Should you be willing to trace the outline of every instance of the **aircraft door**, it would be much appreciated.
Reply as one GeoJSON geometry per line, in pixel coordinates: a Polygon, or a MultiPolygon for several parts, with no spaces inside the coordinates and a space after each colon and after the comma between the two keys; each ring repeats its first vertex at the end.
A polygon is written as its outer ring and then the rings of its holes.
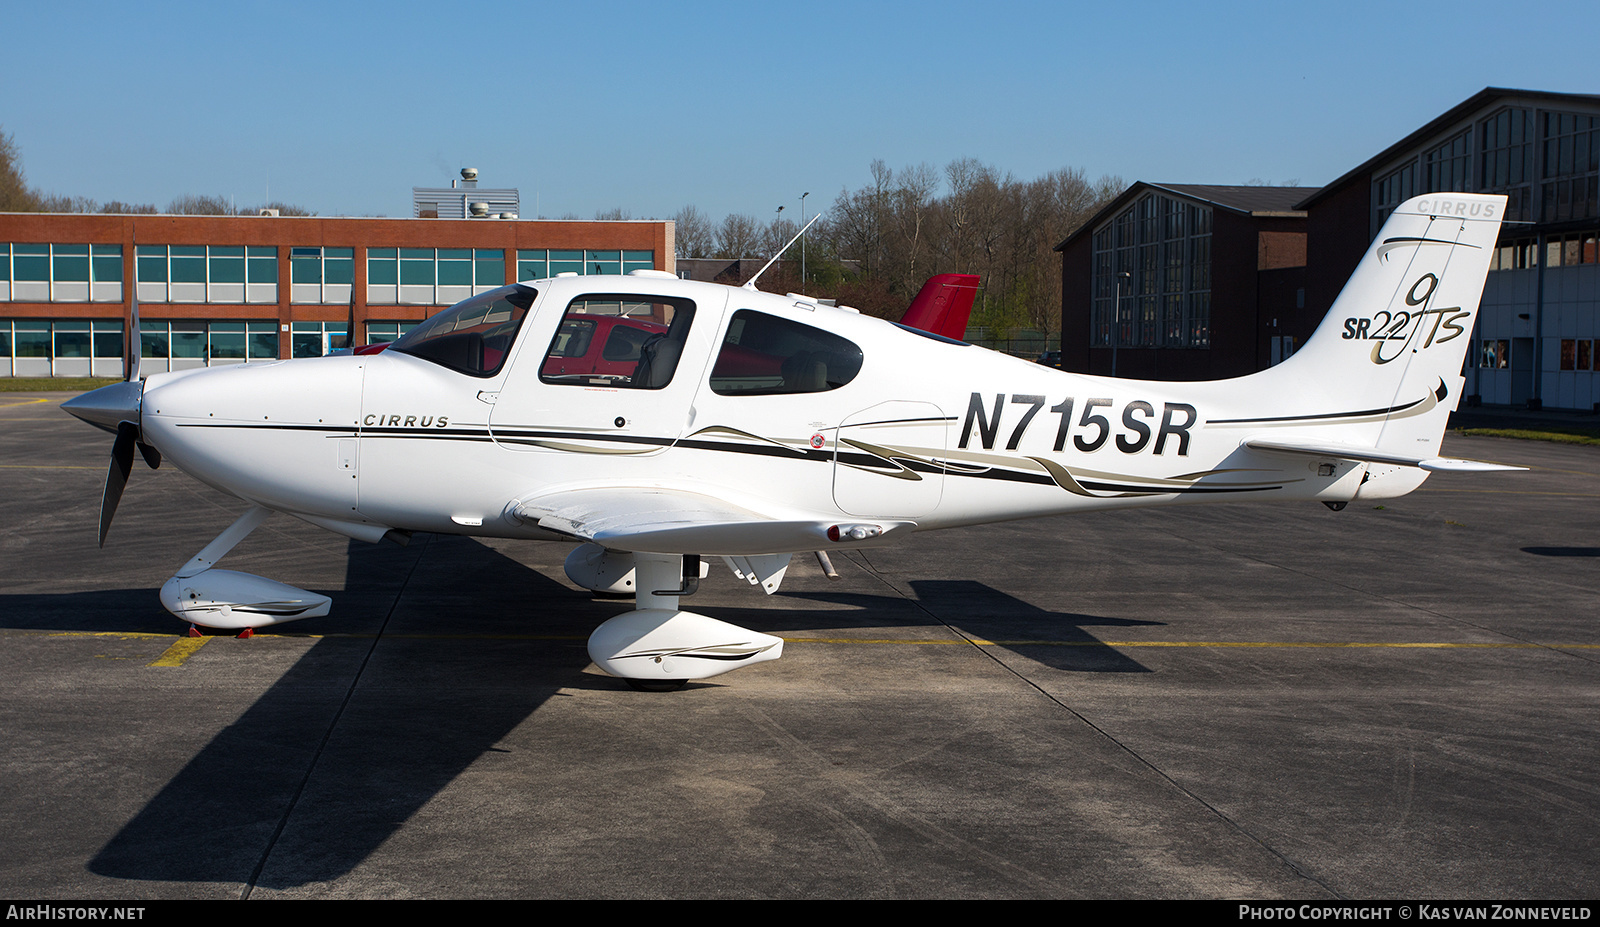
{"type": "Polygon", "coordinates": [[[511,450],[634,456],[658,454],[678,441],[687,425],[698,382],[703,376],[727,296],[708,289],[695,291],[694,297],[608,292],[598,288],[567,300],[559,313],[547,302],[496,399],[490,415],[490,431],[496,443],[511,450]]]}
{"type": "Polygon", "coordinates": [[[934,511],[940,502],[944,481],[949,422],[940,407],[927,402],[887,401],[850,415],[840,423],[835,448],[834,499],[842,511],[864,517],[922,517],[934,511]]]}

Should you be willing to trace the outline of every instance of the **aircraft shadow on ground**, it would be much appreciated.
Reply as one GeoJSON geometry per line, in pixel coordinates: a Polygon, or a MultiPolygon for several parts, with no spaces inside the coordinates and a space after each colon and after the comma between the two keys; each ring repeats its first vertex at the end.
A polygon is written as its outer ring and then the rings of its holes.
{"type": "MultiPolygon", "coordinates": [[[[626,602],[592,599],[474,540],[433,537],[427,553],[351,542],[343,591],[335,591],[335,614],[374,629],[405,589],[381,650],[366,635],[320,638],[235,721],[216,735],[87,865],[97,875],[126,880],[247,884],[282,889],[335,880],[355,869],[424,806],[562,688],[621,685],[586,673],[582,637],[626,602]],[[426,637],[429,633],[460,635],[447,646],[426,637]],[[571,642],[529,639],[534,635],[571,635],[571,642]],[[420,631],[413,639],[395,625],[420,631]]],[[[965,633],[994,640],[1049,666],[1075,671],[1146,672],[1144,667],[1093,638],[1085,629],[1155,623],[1045,611],[981,583],[927,580],[911,583],[919,599],[948,614],[965,633]]],[[[33,603],[24,611],[61,620],[71,612],[116,615],[117,630],[172,628],[150,589],[78,594],[33,603]]],[[[875,624],[926,624],[926,612],[885,607],[897,597],[803,593],[788,598],[859,605],[875,624]]],[[[792,630],[832,626],[848,613],[800,607],[729,618],[755,624],[777,622],[792,630]]],[[[311,620],[308,632],[342,630],[333,619],[311,620]]]]}
{"type": "MultiPolygon", "coordinates": [[[[334,880],[352,870],[464,770],[500,742],[560,688],[586,685],[585,660],[574,661],[569,648],[515,639],[546,628],[529,626],[554,600],[581,613],[588,599],[497,552],[469,540],[433,538],[427,569],[435,577],[406,585],[406,608],[450,607],[451,615],[429,630],[465,636],[446,645],[421,637],[390,642],[372,658],[370,637],[320,639],[236,720],[199,752],[87,865],[95,874],[122,879],[186,882],[250,883],[274,889],[334,880]],[[390,649],[408,647],[451,651],[421,679],[409,676],[417,663],[390,649]],[[468,603],[450,601],[448,588],[469,584],[468,603]],[[438,558],[441,545],[460,549],[438,558]],[[346,701],[358,666],[354,695],[346,701]]],[[[392,573],[399,549],[351,542],[345,590],[369,586],[367,572],[392,573]]],[[[384,596],[392,603],[401,587],[391,582],[384,596]]],[[[334,592],[336,616],[342,594],[334,592]]]]}
{"type": "MultiPolygon", "coordinates": [[[[980,582],[968,580],[911,580],[910,585],[921,608],[917,624],[925,624],[928,615],[966,635],[985,640],[1006,642],[1001,645],[1051,668],[1069,672],[1140,673],[1151,671],[1085,630],[1090,627],[1122,628],[1163,625],[1163,622],[1048,611],[980,582]]],[[[883,597],[854,594],[796,593],[790,597],[859,605],[864,609],[883,604],[883,597]]]]}

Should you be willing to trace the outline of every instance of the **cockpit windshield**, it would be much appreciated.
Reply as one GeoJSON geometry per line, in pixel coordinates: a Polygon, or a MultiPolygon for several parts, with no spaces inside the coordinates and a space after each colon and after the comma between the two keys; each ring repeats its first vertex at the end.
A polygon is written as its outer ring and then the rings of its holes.
{"type": "Polygon", "coordinates": [[[428,319],[393,343],[389,350],[418,357],[475,377],[488,377],[497,373],[503,365],[519,328],[536,295],[535,289],[519,284],[512,284],[465,300],[428,319]]]}

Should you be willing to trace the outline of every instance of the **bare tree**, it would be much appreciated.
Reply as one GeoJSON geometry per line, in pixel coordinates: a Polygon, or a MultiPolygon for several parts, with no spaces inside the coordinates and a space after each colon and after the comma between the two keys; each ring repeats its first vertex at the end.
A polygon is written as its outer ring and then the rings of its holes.
{"type": "Polygon", "coordinates": [[[176,215],[198,215],[221,216],[235,215],[235,211],[229,202],[225,197],[193,194],[185,194],[171,200],[166,213],[176,215]]]}
{"type": "Polygon", "coordinates": [[[675,245],[678,258],[698,258],[711,256],[716,244],[716,236],[710,220],[692,204],[684,207],[671,217],[675,224],[675,245]]]}
{"type": "Polygon", "coordinates": [[[1120,179],[1110,176],[1091,183],[1081,170],[1065,168],[1026,182],[969,157],[950,162],[941,173],[925,165],[893,171],[878,160],[871,165],[868,185],[839,193],[827,218],[807,236],[818,254],[829,255],[844,282],[846,260],[860,272],[848,298],[841,281],[839,299],[859,299],[874,306],[902,308],[928,276],[942,272],[976,273],[985,278],[973,319],[1001,328],[1031,327],[1050,332],[1060,324],[1060,259],[1052,249],[1124,188],[1120,179]]]}
{"type": "Polygon", "coordinates": [[[737,258],[756,255],[760,239],[760,223],[752,216],[741,214],[731,214],[724,219],[716,234],[716,249],[718,257],[737,258]]]}
{"type": "Polygon", "coordinates": [[[762,230],[760,247],[760,254],[764,257],[775,255],[798,234],[799,230],[798,224],[791,220],[777,217],[762,230]]]}
{"type": "Polygon", "coordinates": [[[156,214],[158,210],[153,204],[131,204],[116,200],[112,200],[102,205],[98,211],[103,214],[127,214],[131,215],[150,214],[156,214]]]}
{"type": "Polygon", "coordinates": [[[51,213],[93,213],[99,211],[99,204],[94,200],[88,197],[53,194],[42,194],[35,191],[35,196],[39,204],[39,211],[51,213]]]}

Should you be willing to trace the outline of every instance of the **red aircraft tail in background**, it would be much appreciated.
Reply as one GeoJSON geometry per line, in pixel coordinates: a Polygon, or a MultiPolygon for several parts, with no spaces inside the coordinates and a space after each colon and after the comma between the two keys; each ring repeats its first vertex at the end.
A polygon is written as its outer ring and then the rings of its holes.
{"type": "Polygon", "coordinates": [[[901,321],[904,325],[956,340],[964,340],[969,317],[980,280],[978,275],[948,273],[931,277],[911,303],[901,321]]]}

